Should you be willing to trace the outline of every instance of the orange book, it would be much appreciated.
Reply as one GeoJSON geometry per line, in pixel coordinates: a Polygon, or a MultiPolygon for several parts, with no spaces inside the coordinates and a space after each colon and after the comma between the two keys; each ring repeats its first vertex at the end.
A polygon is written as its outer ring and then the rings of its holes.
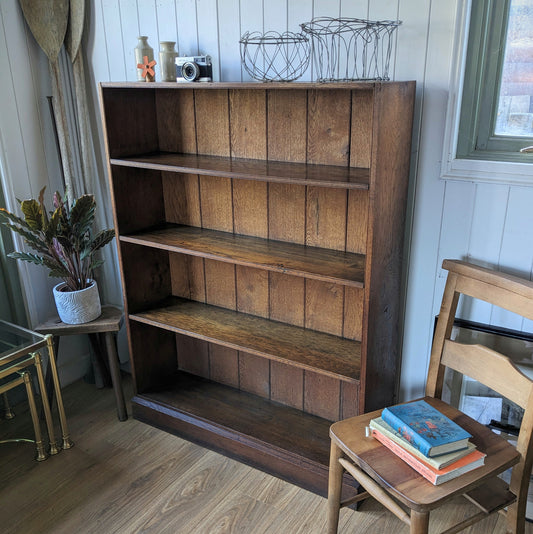
{"type": "Polygon", "coordinates": [[[421,475],[433,484],[438,485],[457,477],[483,465],[486,454],[479,451],[475,450],[446,467],[438,470],[426,462],[419,458],[414,456],[400,445],[384,435],[377,430],[372,428],[371,435],[404,461],[421,475]]]}

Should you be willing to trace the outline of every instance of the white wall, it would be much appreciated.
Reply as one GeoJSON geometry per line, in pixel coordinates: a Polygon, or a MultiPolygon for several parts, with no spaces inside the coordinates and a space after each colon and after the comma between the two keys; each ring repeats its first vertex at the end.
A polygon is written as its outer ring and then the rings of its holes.
{"type": "MultiPolygon", "coordinates": [[[[175,40],[181,55],[207,53],[213,57],[214,80],[245,81],[250,78],[241,67],[238,40],[245,30],[299,31],[299,24],[317,16],[341,16],[362,18],[402,20],[393,54],[391,73],[393,79],[418,81],[414,126],[409,219],[411,223],[407,256],[409,263],[406,291],[404,350],[401,381],[403,397],[409,398],[420,394],[424,384],[434,319],[439,307],[445,276],[439,266],[444,257],[470,259],[530,277],[533,259],[533,187],[445,181],[440,178],[449,89],[451,79],[457,8],[464,0],[227,0],[96,0],[88,3],[86,49],[91,90],[95,100],[97,81],[135,81],[135,63],[133,51],[139,35],[147,35],[157,55],[159,41],[175,40]]],[[[25,110],[29,123],[42,112],[17,69],[7,73],[13,88],[6,97],[11,102],[27,98],[32,106],[25,110]]],[[[465,310],[465,315],[479,321],[497,323],[514,328],[531,328],[511,316],[483,306],[465,310]]],[[[34,45],[25,41],[19,30],[16,36],[7,36],[6,44],[9,50],[28,49],[31,57],[35,56],[34,45]]],[[[13,16],[6,11],[19,9],[15,0],[4,0],[0,5],[4,36],[13,16]]],[[[26,170],[20,188],[37,190],[35,173],[26,170]]],[[[8,161],[17,160],[20,146],[3,150],[8,161]]],[[[0,132],[5,136],[5,120],[0,117],[0,132]]],[[[14,125],[26,118],[13,116],[14,125]]],[[[3,52],[0,46],[0,66],[4,65],[3,52]]],[[[308,71],[303,80],[313,79],[312,72],[308,71]]],[[[36,87],[35,74],[29,85],[36,87]]],[[[94,99],[95,114],[99,107],[94,99]]]]}

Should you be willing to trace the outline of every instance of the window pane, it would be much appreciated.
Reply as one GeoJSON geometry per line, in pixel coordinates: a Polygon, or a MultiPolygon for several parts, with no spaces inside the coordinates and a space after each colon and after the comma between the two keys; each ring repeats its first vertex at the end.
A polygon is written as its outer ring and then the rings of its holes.
{"type": "Polygon", "coordinates": [[[495,130],[495,135],[533,137],[533,0],[513,0],[511,1],[504,61],[501,79],[499,102],[495,130]]]}

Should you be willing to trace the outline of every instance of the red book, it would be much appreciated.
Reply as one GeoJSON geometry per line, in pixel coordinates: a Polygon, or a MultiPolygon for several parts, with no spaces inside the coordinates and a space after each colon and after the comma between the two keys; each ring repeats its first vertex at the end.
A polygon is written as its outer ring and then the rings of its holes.
{"type": "Polygon", "coordinates": [[[419,458],[414,456],[398,444],[375,429],[371,429],[372,436],[380,442],[404,461],[421,475],[433,484],[438,485],[457,477],[474,469],[483,465],[486,454],[479,451],[475,450],[446,467],[438,470],[433,467],[419,458]]]}

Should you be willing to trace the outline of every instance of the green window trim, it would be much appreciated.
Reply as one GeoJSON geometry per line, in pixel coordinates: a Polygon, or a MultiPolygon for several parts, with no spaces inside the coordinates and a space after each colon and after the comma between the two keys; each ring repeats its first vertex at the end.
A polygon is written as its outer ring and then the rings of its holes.
{"type": "Polygon", "coordinates": [[[472,0],[468,42],[458,136],[456,157],[460,159],[473,159],[507,161],[529,163],[533,162],[533,155],[529,153],[520,153],[520,149],[533,144],[533,137],[498,136],[494,134],[506,40],[507,24],[511,0],[472,0]]]}

